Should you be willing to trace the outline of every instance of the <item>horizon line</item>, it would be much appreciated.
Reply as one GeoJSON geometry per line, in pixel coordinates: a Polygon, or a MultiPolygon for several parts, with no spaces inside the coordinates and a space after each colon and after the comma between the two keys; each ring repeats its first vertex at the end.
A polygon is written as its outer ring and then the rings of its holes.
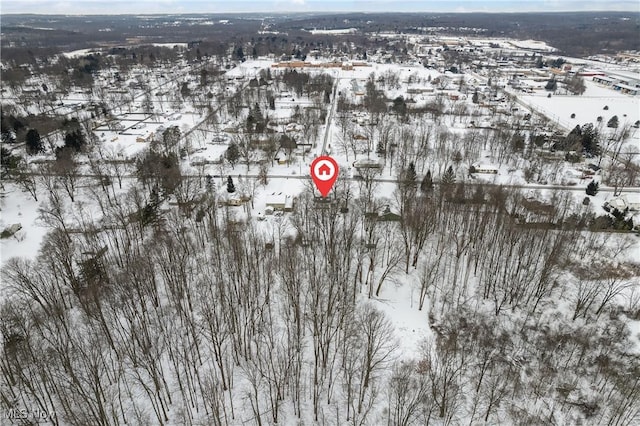
{"type": "Polygon", "coordinates": [[[459,15],[470,14],[546,14],[569,13],[603,13],[607,14],[620,13],[631,13],[640,15],[640,11],[634,10],[607,10],[595,9],[591,10],[573,9],[547,11],[533,10],[503,11],[472,10],[468,11],[442,10],[440,11],[433,10],[411,11],[412,12],[391,10],[377,11],[344,10],[342,11],[313,10],[307,11],[294,10],[288,11],[236,11],[214,12],[181,12],[135,13],[131,12],[127,13],[57,13],[21,12],[0,12],[0,16],[19,15],[58,16],[162,16],[185,15],[227,15],[231,14],[238,15],[261,14],[267,13],[271,15],[294,14],[304,15],[307,14],[361,14],[365,15],[382,14],[421,14],[425,13],[444,14],[455,14],[459,15]]]}

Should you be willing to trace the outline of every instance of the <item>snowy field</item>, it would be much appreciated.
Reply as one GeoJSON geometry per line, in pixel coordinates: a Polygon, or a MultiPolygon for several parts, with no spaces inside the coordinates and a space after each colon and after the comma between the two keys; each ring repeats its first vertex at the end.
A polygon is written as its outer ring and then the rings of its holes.
{"type": "Polygon", "coordinates": [[[519,95],[519,98],[536,110],[542,112],[555,122],[559,123],[562,127],[569,130],[578,125],[589,123],[598,124],[598,117],[602,117],[602,121],[604,125],[615,115],[619,117],[620,126],[627,124],[633,125],[640,117],[640,97],[626,95],[607,87],[595,83],[587,78],[585,82],[587,91],[582,95],[554,95],[547,97],[548,92],[542,91],[534,95],[519,95]],[[575,118],[571,118],[571,114],[575,114],[575,118]]]}

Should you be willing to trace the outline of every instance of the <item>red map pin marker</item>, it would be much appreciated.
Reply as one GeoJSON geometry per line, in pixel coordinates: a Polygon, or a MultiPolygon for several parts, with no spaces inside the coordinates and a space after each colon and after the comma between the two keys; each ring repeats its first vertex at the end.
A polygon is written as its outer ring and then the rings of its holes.
{"type": "Polygon", "coordinates": [[[319,190],[323,197],[327,197],[337,179],[339,170],[338,164],[336,162],[332,157],[326,156],[322,156],[316,158],[311,164],[311,176],[318,190],[319,190]]]}

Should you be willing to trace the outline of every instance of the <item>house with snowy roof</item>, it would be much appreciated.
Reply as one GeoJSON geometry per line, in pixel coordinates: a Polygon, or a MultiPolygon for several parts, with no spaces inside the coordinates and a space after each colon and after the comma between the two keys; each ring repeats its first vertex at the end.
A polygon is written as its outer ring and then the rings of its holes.
{"type": "Polygon", "coordinates": [[[276,193],[275,192],[267,196],[266,202],[266,206],[270,207],[274,210],[289,212],[293,211],[294,207],[294,199],[292,195],[286,194],[282,192],[276,193]]]}

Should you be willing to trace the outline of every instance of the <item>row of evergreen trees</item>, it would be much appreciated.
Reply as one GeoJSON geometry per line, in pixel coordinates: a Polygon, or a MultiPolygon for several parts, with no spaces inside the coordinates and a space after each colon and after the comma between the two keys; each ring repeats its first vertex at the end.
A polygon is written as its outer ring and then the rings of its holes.
{"type": "MultiPolygon", "coordinates": [[[[418,179],[414,163],[410,162],[406,169],[401,172],[400,180],[406,189],[416,189],[418,179]]],[[[430,170],[427,170],[422,180],[421,180],[419,189],[424,194],[429,193],[433,188],[433,178],[430,170]]],[[[454,184],[456,180],[455,173],[452,166],[449,166],[446,170],[441,179],[441,185],[449,185],[454,184]]]]}

